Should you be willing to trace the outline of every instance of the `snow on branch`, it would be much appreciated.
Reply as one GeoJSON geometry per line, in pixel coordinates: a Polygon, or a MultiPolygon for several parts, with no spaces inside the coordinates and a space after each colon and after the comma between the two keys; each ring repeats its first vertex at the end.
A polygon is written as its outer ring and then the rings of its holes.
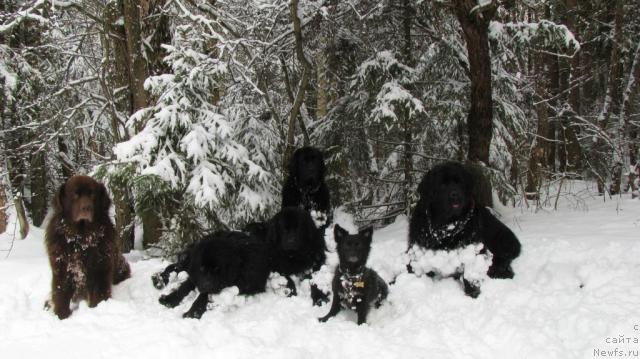
{"type": "Polygon", "coordinates": [[[533,46],[547,52],[552,49],[561,54],[571,57],[577,53],[580,49],[580,44],[571,31],[564,25],[559,25],[546,19],[539,22],[535,22],[501,23],[496,21],[492,21],[489,28],[489,34],[491,39],[507,43],[514,42],[516,46],[533,46]]]}

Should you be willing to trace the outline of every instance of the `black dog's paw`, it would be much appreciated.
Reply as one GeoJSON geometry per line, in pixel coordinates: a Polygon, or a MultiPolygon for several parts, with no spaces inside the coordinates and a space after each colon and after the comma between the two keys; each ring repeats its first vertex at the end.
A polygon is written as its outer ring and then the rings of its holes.
{"type": "Polygon", "coordinates": [[[463,279],[463,288],[466,295],[470,297],[475,299],[476,298],[480,295],[481,292],[479,284],[473,283],[465,279],[463,279]]]}
{"type": "Polygon", "coordinates": [[[329,321],[327,320],[331,317],[330,315],[326,315],[326,316],[318,318],[318,321],[322,323],[329,321]]]}
{"type": "Polygon", "coordinates": [[[169,308],[173,308],[180,304],[180,301],[176,300],[177,299],[173,296],[169,295],[161,295],[159,299],[159,303],[169,308]]]}
{"type": "Polygon", "coordinates": [[[515,275],[511,265],[507,264],[508,265],[497,265],[497,263],[495,263],[488,269],[487,274],[490,278],[501,279],[512,279],[515,275]]]}
{"type": "Polygon", "coordinates": [[[200,319],[204,313],[204,312],[197,310],[189,310],[182,315],[183,318],[200,319]]]}
{"type": "Polygon", "coordinates": [[[296,286],[292,279],[290,277],[286,276],[287,283],[286,286],[285,293],[287,297],[297,296],[297,291],[296,286]]]}
{"type": "Polygon", "coordinates": [[[329,303],[329,294],[324,292],[317,287],[316,285],[312,285],[310,289],[311,289],[311,295],[312,301],[314,306],[320,306],[325,303],[329,303]]]}
{"type": "Polygon", "coordinates": [[[162,272],[157,272],[159,273],[155,273],[152,277],[152,281],[155,288],[159,289],[163,289],[166,285],[168,282],[168,278],[164,278],[166,277],[162,275],[162,272]]]}
{"type": "Polygon", "coordinates": [[[292,288],[286,288],[285,291],[284,291],[287,297],[292,297],[297,296],[297,290],[295,288],[291,289],[292,288]]]}

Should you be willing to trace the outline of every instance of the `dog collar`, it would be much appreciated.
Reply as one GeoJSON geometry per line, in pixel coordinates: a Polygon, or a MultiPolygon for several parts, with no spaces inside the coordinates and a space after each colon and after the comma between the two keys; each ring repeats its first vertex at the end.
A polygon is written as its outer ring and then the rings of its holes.
{"type": "Polygon", "coordinates": [[[364,266],[359,268],[356,273],[352,273],[348,271],[345,271],[340,268],[341,273],[340,278],[341,285],[343,290],[341,294],[341,298],[344,305],[350,307],[351,309],[355,309],[355,305],[362,300],[362,291],[365,287],[366,284],[364,280],[364,266]]]}
{"type": "Polygon", "coordinates": [[[426,211],[427,231],[426,235],[432,240],[438,244],[442,244],[452,239],[458,235],[466,228],[472,217],[475,211],[473,207],[471,207],[466,216],[461,219],[448,223],[438,228],[434,228],[431,222],[430,217],[428,211],[426,211]]]}

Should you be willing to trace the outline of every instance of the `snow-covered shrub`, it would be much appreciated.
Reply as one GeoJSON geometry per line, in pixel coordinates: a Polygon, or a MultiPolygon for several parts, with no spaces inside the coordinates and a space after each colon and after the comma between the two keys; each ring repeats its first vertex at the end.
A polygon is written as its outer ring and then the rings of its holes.
{"type": "MultiPolygon", "coordinates": [[[[206,227],[237,227],[268,209],[273,203],[273,196],[268,185],[270,175],[254,159],[251,152],[237,141],[238,131],[234,123],[230,122],[218,104],[221,93],[221,81],[228,70],[220,55],[224,52],[224,39],[207,29],[193,24],[177,27],[173,45],[164,45],[167,52],[165,62],[170,65],[172,72],[150,77],[144,84],[153,101],[150,106],[140,110],[131,117],[127,124],[131,132],[141,129],[127,141],[118,144],[114,150],[119,162],[135,164],[135,178],[142,179],[160,180],[166,185],[167,191],[157,191],[164,186],[143,186],[149,191],[143,190],[135,194],[138,201],[143,200],[142,194],[148,193],[149,199],[170,192],[173,203],[153,203],[152,207],[162,204],[171,214],[164,218],[166,229],[171,230],[176,223],[186,221],[178,219],[191,212],[204,221],[206,227]]],[[[190,218],[187,223],[197,219],[190,218]]]]}

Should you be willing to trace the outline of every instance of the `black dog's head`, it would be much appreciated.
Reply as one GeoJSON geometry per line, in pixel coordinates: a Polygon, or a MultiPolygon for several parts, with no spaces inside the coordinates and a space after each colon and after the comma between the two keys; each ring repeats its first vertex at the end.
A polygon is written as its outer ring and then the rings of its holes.
{"type": "Polygon", "coordinates": [[[370,251],[372,238],[372,228],[368,228],[360,231],[354,235],[349,234],[347,231],[336,224],[334,228],[334,236],[337,246],[337,250],[341,266],[354,269],[365,266],[370,251]]]}
{"type": "Polygon", "coordinates": [[[322,152],[316,148],[310,147],[303,147],[296,150],[293,155],[289,164],[289,177],[293,178],[299,189],[303,192],[312,192],[320,186],[324,178],[325,172],[325,166],[322,152]]]}
{"type": "Polygon", "coordinates": [[[436,225],[446,224],[456,220],[467,213],[474,206],[473,195],[473,182],[471,174],[462,164],[454,162],[447,162],[433,167],[424,177],[418,188],[420,199],[428,212],[431,219],[436,225]]]}
{"type": "Polygon", "coordinates": [[[297,207],[285,207],[273,217],[268,234],[269,241],[278,249],[285,252],[292,252],[305,250],[315,239],[317,230],[308,212],[297,207]]]}
{"type": "Polygon", "coordinates": [[[88,176],[80,175],[75,175],[70,178],[60,187],[54,200],[54,209],[63,216],[70,225],[81,227],[95,222],[100,218],[108,216],[108,212],[111,202],[105,186],[88,176]]]}

